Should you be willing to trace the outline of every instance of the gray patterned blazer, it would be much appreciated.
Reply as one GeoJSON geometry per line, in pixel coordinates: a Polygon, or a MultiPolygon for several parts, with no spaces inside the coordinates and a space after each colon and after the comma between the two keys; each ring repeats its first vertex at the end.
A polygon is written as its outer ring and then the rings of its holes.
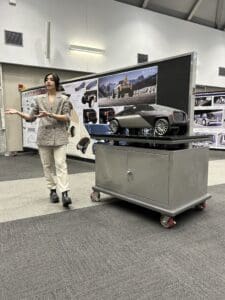
{"type": "MultiPolygon", "coordinates": [[[[59,146],[64,145],[68,143],[68,132],[67,130],[68,126],[68,122],[58,121],[56,119],[49,117],[43,117],[39,119],[39,123],[37,137],[37,146],[59,146]]],[[[40,95],[36,97],[34,106],[30,114],[32,117],[32,121],[36,120],[35,114],[36,115],[40,113],[38,112],[43,110],[51,113],[64,115],[68,115],[70,120],[70,116],[72,105],[67,96],[64,95],[57,91],[56,98],[56,102],[52,105],[49,104],[47,94],[40,95]]]]}

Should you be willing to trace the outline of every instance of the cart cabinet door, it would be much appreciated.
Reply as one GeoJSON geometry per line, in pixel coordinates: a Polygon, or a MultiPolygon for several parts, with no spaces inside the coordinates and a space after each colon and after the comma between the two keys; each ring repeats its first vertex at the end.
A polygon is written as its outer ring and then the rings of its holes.
{"type": "Polygon", "coordinates": [[[127,164],[127,152],[118,147],[114,147],[105,145],[97,145],[96,150],[96,167],[95,165],[96,173],[96,185],[111,191],[120,193],[124,194],[126,190],[127,180],[126,176],[127,164]]]}
{"type": "Polygon", "coordinates": [[[169,200],[169,163],[169,156],[166,154],[160,154],[148,152],[130,151],[129,150],[128,154],[127,189],[127,194],[136,198],[144,200],[147,203],[159,203],[163,206],[167,207],[169,200]]]}
{"type": "Polygon", "coordinates": [[[202,196],[207,194],[208,172],[208,158],[209,152],[207,148],[195,148],[191,149],[187,149],[182,151],[175,151],[171,152],[171,161],[170,184],[170,206],[172,209],[176,209],[181,206],[185,206],[186,204],[190,203],[195,199],[200,199],[202,196]]]}

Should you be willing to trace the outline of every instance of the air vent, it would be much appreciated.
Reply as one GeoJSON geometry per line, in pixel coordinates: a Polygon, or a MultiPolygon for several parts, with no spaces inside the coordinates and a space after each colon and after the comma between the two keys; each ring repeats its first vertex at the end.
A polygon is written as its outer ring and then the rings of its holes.
{"type": "Polygon", "coordinates": [[[148,56],[149,55],[145,54],[138,53],[137,56],[137,62],[140,63],[148,62],[148,56]]]}
{"type": "Polygon", "coordinates": [[[225,68],[221,67],[219,67],[219,76],[225,76],[225,68]]]}
{"type": "Polygon", "coordinates": [[[8,44],[18,46],[23,46],[23,34],[18,32],[9,31],[5,30],[5,44],[8,44]]]}

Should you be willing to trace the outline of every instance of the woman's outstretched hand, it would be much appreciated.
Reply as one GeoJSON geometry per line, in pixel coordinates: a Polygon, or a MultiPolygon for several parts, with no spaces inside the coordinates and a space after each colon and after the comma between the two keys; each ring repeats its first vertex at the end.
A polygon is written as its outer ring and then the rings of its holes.
{"type": "Polygon", "coordinates": [[[5,114],[18,114],[18,110],[14,109],[6,109],[5,112],[5,114]]]}

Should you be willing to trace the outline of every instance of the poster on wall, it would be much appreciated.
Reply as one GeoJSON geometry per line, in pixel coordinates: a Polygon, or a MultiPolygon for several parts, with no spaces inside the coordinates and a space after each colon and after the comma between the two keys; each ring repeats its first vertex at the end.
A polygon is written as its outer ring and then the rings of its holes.
{"type": "Polygon", "coordinates": [[[149,104],[156,103],[157,95],[157,77],[158,69],[157,65],[152,67],[144,68],[110,75],[99,78],[99,84],[98,88],[99,96],[98,102],[100,107],[132,105],[142,104],[149,103],[149,104]]]}
{"type": "Polygon", "coordinates": [[[156,103],[157,99],[157,75],[158,69],[156,65],[152,67],[149,67],[115,74],[102,77],[76,81],[63,84],[63,87],[66,93],[70,94],[70,101],[72,102],[74,110],[72,111],[71,122],[69,132],[70,132],[69,143],[67,150],[67,154],[93,159],[95,158],[95,145],[97,141],[91,138],[92,133],[101,135],[110,133],[109,122],[114,116],[117,113],[124,109],[124,106],[141,104],[146,103],[156,103]]]}
{"type": "Polygon", "coordinates": [[[69,143],[67,149],[67,154],[87,158],[94,159],[93,146],[89,133],[85,125],[90,123],[95,124],[99,122],[99,110],[97,102],[97,89],[98,79],[94,78],[95,79],[91,79],[81,80],[77,81],[63,84],[62,85],[66,93],[70,95],[70,100],[73,106],[73,109],[71,113],[71,119],[69,131],[69,143]]]}
{"type": "MultiPolygon", "coordinates": [[[[37,119],[36,121],[32,122],[27,122],[23,119],[22,123],[23,125],[23,147],[25,147],[33,149],[37,149],[37,146],[36,141],[38,124],[39,120],[37,119]]],[[[45,88],[36,88],[38,89],[34,89],[26,91],[22,93],[22,106],[23,112],[27,113],[29,114],[32,109],[34,105],[35,97],[39,95],[43,94],[47,91],[46,90],[45,88]]]]}
{"type": "Polygon", "coordinates": [[[213,149],[225,149],[225,92],[212,92],[208,93],[199,93],[195,95],[194,121],[193,126],[193,130],[196,135],[201,134],[207,134],[212,135],[212,139],[209,143],[209,147],[213,149]]]}

